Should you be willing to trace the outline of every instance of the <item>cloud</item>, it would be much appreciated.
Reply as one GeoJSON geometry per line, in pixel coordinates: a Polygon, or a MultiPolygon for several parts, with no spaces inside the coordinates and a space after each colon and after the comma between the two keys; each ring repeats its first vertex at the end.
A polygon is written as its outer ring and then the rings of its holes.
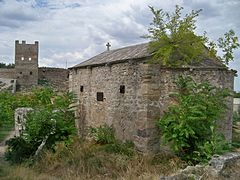
{"type": "Polygon", "coordinates": [[[0,27],[18,28],[19,27],[24,25],[28,22],[35,21],[39,21],[41,20],[40,16],[42,14],[38,12],[33,10],[31,7],[31,5],[26,2],[10,0],[6,1],[2,1],[2,3],[0,3],[0,10],[1,8],[0,15],[0,27]]]}
{"type": "MultiPolygon", "coordinates": [[[[14,42],[16,39],[25,40],[30,43],[36,40],[40,41],[40,57],[39,62],[41,66],[47,66],[66,67],[66,59],[68,62],[68,67],[76,64],[106,50],[106,43],[110,42],[113,49],[146,41],[146,40],[139,37],[146,34],[149,24],[152,20],[152,15],[147,5],[150,5],[172,12],[177,4],[184,7],[184,12],[188,12],[193,9],[203,9],[198,19],[197,23],[198,27],[197,32],[201,35],[205,29],[212,40],[216,40],[232,27],[235,30],[237,35],[240,36],[240,11],[238,10],[240,6],[240,0],[234,0],[223,1],[215,0],[173,0],[169,1],[159,0],[120,0],[116,1],[108,0],[17,0],[0,0],[0,58],[4,58],[5,61],[13,59],[14,55],[14,42]]],[[[237,61],[231,64],[231,68],[239,69],[240,65],[237,61]]],[[[240,78],[236,80],[236,89],[240,91],[240,78]]],[[[236,53],[236,60],[240,59],[239,49],[236,53]]]]}

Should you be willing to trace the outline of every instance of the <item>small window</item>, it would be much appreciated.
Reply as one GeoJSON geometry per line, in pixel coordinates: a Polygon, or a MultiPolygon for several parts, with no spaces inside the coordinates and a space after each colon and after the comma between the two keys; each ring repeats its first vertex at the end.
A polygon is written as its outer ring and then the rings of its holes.
{"type": "Polygon", "coordinates": [[[80,86],[80,92],[83,92],[84,88],[84,86],[80,86]]]}
{"type": "Polygon", "coordinates": [[[30,73],[31,76],[33,74],[31,70],[30,73]]]}
{"type": "Polygon", "coordinates": [[[125,92],[125,85],[120,85],[120,93],[124,94],[125,92]]]}
{"type": "Polygon", "coordinates": [[[33,60],[31,59],[33,58],[29,57],[29,61],[33,60]]]}
{"type": "Polygon", "coordinates": [[[21,57],[22,62],[24,59],[24,57],[21,57]]]}
{"type": "Polygon", "coordinates": [[[22,74],[22,72],[19,73],[22,74]]]}
{"type": "Polygon", "coordinates": [[[20,118],[21,117],[17,116],[17,123],[20,124],[21,122],[20,118]]]}
{"type": "Polygon", "coordinates": [[[103,92],[97,92],[97,101],[103,101],[104,97],[104,96],[103,92]]]}

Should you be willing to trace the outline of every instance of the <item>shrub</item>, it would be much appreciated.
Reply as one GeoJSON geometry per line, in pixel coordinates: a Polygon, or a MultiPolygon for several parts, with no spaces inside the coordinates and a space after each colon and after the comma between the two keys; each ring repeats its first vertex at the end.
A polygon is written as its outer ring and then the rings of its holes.
{"type": "Polygon", "coordinates": [[[164,113],[163,117],[158,121],[158,124],[161,129],[165,142],[171,143],[171,149],[184,159],[195,164],[200,162],[204,162],[210,158],[214,154],[223,152],[224,149],[227,148],[227,144],[224,140],[223,136],[217,132],[217,123],[218,119],[221,119],[222,115],[226,108],[225,99],[229,94],[228,90],[219,89],[213,86],[206,82],[198,84],[189,77],[180,77],[176,83],[179,89],[178,93],[173,94],[174,99],[175,97],[176,104],[169,106],[168,111],[164,113]]]}
{"type": "Polygon", "coordinates": [[[38,89],[34,90],[32,94],[29,95],[29,104],[32,104],[33,110],[27,115],[25,129],[21,138],[14,138],[9,141],[14,143],[9,143],[8,149],[6,155],[8,160],[12,162],[20,162],[24,160],[22,159],[27,159],[37,151],[40,145],[44,145],[45,148],[50,149],[54,151],[55,144],[58,142],[63,142],[68,143],[70,137],[76,133],[76,130],[74,124],[74,114],[73,109],[69,107],[74,101],[74,96],[70,93],[66,93],[58,95],[54,93],[51,89],[47,88],[45,89],[38,89]],[[20,140],[20,146],[16,146],[14,142],[18,142],[20,140]],[[15,160],[15,156],[19,156],[21,158],[19,160],[15,160]]]}
{"type": "Polygon", "coordinates": [[[108,126],[109,125],[103,124],[105,125],[102,125],[96,128],[91,127],[90,129],[90,133],[93,138],[97,143],[102,144],[110,144],[115,142],[116,140],[114,134],[114,130],[113,128],[108,126]]]}
{"type": "Polygon", "coordinates": [[[37,146],[33,146],[35,145],[28,142],[24,139],[21,137],[15,137],[17,138],[13,138],[7,141],[6,140],[6,145],[10,146],[9,147],[7,153],[5,155],[5,159],[13,163],[20,163],[29,158],[33,155],[34,155],[35,149],[36,151],[37,146]]]}
{"type": "Polygon", "coordinates": [[[133,150],[134,144],[130,141],[122,142],[116,139],[114,134],[114,130],[113,127],[109,127],[109,126],[105,124],[103,125],[95,128],[91,128],[91,130],[90,135],[92,136],[96,143],[103,145],[102,148],[107,152],[116,154],[120,154],[125,155],[129,157],[133,156],[134,152],[134,148],[133,150]]]}

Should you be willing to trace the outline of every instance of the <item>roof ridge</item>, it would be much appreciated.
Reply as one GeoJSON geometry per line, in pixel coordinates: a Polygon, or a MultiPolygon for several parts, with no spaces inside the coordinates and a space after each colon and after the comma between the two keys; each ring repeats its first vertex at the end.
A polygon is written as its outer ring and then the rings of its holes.
{"type": "Polygon", "coordinates": [[[147,44],[149,44],[149,42],[145,43],[143,43],[132,45],[127,46],[115,49],[107,51],[106,49],[104,52],[108,52],[120,50],[130,48],[135,46],[139,46],[147,44]]]}

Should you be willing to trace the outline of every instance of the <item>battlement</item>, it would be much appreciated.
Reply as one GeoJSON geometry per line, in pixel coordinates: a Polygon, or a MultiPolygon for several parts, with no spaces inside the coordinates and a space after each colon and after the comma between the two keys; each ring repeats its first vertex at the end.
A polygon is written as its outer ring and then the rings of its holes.
{"type": "MultiPolygon", "coordinates": [[[[23,45],[27,43],[26,42],[25,39],[24,41],[23,39],[21,44],[18,39],[17,41],[16,39],[15,44],[15,45],[19,45],[19,44],[23,45]]],[[[40,43],[37,41],[35,41],[34,44],[26,44],[28,45],[38,45],[40,43]]]]}

